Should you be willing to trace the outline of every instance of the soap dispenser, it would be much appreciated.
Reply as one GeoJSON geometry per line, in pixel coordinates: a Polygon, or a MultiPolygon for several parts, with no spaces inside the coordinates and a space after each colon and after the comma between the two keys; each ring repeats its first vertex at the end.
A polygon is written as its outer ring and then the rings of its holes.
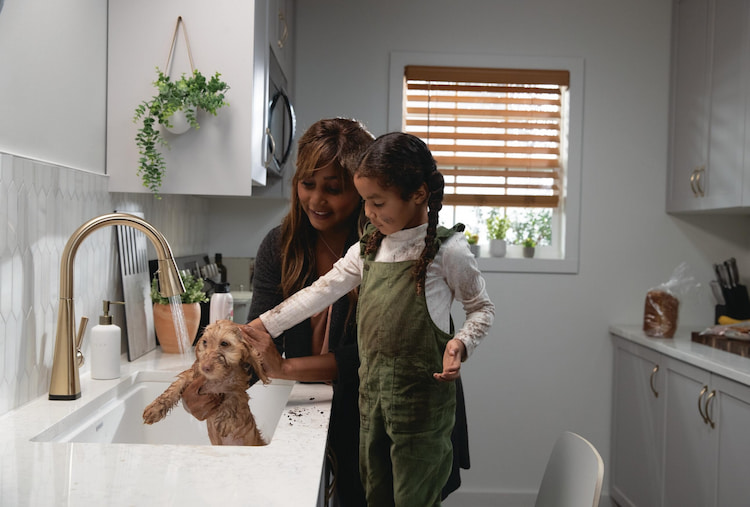
{"type": "Polygon", "coordinates": [[[99,325],[94,326],[91,332],[90,340],[91,346],[91,377],[94,379],[114,379],[120,377],[121,341],[121,331],[120,327],[112,323],[112,317],[110,314],[110,304],[125,304],[122,302],[103,300],[103,314],[99,319],[99,325]]]}

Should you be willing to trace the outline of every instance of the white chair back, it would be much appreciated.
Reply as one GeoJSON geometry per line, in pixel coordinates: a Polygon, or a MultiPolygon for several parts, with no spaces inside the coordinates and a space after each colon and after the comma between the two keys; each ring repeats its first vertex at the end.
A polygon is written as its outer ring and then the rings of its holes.
{"type": "Polygon", "coordinates": [[[547,464],[536,501],[535,507],[598,507],[602,488],[604,468],[603,460],[595,447],[581,436],[569,431],[565,431],[558,437],[547,464]]]}

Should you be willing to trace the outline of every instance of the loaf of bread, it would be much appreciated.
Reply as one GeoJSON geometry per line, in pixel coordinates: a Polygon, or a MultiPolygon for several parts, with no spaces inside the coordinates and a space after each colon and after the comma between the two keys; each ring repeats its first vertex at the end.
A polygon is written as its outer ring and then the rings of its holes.
{"type": "Polygon", "coordinates": [[[646,294],[643,328],[643,332],[648,336],[657,337],[672,338],[677,328],[679,301],[675,296],[663,290],[653,289],[646,294]]]}

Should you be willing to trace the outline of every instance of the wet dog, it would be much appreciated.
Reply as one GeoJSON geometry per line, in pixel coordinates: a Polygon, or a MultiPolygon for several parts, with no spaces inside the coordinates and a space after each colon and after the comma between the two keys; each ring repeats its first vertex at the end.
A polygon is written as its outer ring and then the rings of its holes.
{"type": "Polygon", "coordinates": [[[207,421],[209,439],[213,445],[266,445],[248,405],[249,397],[247,390],[251,379],[259,379],[264,383],[270,382],[262,368],[259,353],[242,339],[242,333],[236,324],[226,319],[209,325],[205,329],[195,348],[196,359],[191,368],[182,372],[172,384],[143,411],[144,424],[152,424],[163,419],[185,394],[190,393],[191,399],[208,397],[210,409],[202,411],[186,409],[198,419],[207,421]]]}

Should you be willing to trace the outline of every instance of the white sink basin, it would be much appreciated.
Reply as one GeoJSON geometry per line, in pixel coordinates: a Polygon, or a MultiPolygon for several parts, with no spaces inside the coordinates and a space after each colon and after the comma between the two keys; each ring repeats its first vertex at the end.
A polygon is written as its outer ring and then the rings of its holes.
{"type": "MultiPolygon", "coordinates": [[[[138,371],[123,379],[120,383],[32,438],[33,442],[67,442],[145,444],[210,445],[205,421],[199,421],[187,413],[180,403],[161,421],[149,426],[143,423],[142,415],[144,408],[165,390],[175,378],[175,371],[138,371]]],[[[249,389],[250,406],[262,435],[270,443],[293,386],[294,381],[274,380],[265,386],[259,382],[249,389]]]]}

